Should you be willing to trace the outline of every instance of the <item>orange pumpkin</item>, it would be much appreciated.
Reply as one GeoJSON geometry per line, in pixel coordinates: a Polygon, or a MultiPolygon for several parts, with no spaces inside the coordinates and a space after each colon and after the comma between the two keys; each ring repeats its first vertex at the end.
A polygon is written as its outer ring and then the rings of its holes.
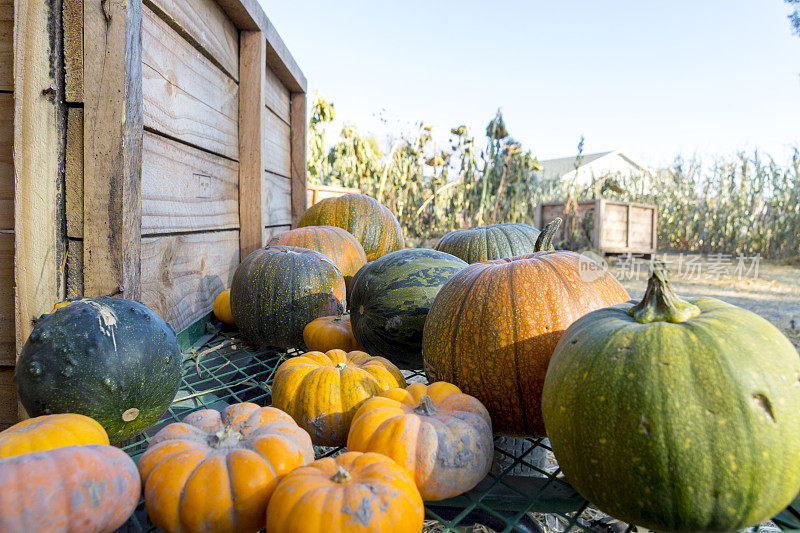
{"type": "Polygon", "coordinates": [[[134,461],[120,449],[105,445],[79,445],[27,453],[0,460],[0,531],[33,533],[44,532],[77,532],[86,533],[114,531],[125,523],[133,512],[140,497],[141,485],[134,461]]]}
{"type": "Polygon", "coordinates": [[[339,227],[331,226],[308,226],[286,231],[274,237],[268,242],[267,246],[280,245],[293,246],[315,250],[329,257],[340,270],[344,278],[346,286],[349,290],[351,279],[355,274],[367,261],[364,249],[359,241],[351,233],[339,227]]]}
{"type": "Polygon", "coordinates": [[[293,533],[363,533],[373,532],[418,533],[423,529],[424,507],[420,495],[408,473],[387,457],[374,453],[347,452],[334,458],[329,457],[318,460],[308,466],[299,468],[282,479],[274,493],[267,511],[266,528],[268,532],[293,533]]]}
{"type": "Polygon", "coordinates": [[[442,381],[427,385],[416,383],[404,389],[398,388],[389,390],[367,400],[357,411],[348,433],[347,448],[351,451],[374,452],[387,456],[406,469],[413,478],[424,500],[442,500],[470,490],[482,480],[489,471],[493,458],[493,444],[491,420],[486,409],[476,398],[464,394],[454,385],[442,381]]]}
{"type": "Polygon", "coordinates": [[[223,323],[229,325],[234,325],[235,323],[231,310],[230,303],[230,289],[226,289],[219,294],[215,299],[213,303],[213,314],[223,323]]]}
{"type": "Polygon", "coordinates": [[[109,439],[107,433],[99,423],[90,417],[79,414],[54,414],[30,418],[16,424],[0,433],[0,459],[37,451],[43,451],[66,446],[96,444],[109,445],[109,439]]]}
{"type": "Polygon", "coordinates": [[[179,423],[170,424],[158,432],[141,458],[139,467],[144,486],[146,509],[153,523],[165,531],[186,533],[203,532],[254,531],[263,528],[267,504],[280,478],[297,467],[310,463],[315,458],[310,438],[286,413],[271,407],[260,407],[252,403],[239,403],[227,407],[222,413],[208,409],[190,413],[179,423]]]}
{"type": "Polygon", "coordinates": [[[399,369],[383,357],[373,357],[364,352],[356,351],[347,353],[335,348],[326,353],[314,351],[290,359],[281,364],[275,374],[272,389],[273,406],[288,412],[300,426],[308,431],[315,445],[336,446],[345,444],[351,421],[357,409],[367,398],[391,388],[405,387],[405,381],[399,369]]]}
{"type": "Polygon", "coordinates": [[[537,242],[537,252],[513,258],[474,263],[451,278],[440,290],[427,316],[423,334],[423,351],[425,370],[429,381],[447,381],[479,399],[489,411],[496,433],[514,436],[545,436],[541,408],[542,390],[545,376],[554,348],[565,331],[575,320],[592,311],[628,301],[630,295],[608,271],[586,269],[586,257],[567,251],[552,251],[551,240],[561,220],[557,220],[547,226],[537,242]]]}
{"type": "Polygon", "coordinates": [[[304,328],[303,335],[304,342],[309,350],[325,352],[335,349],[340,349],[346,352],[361,350],[353,334],[350,317],[349,313],[344,315],[320,317],[312,321],[304,328]]]}

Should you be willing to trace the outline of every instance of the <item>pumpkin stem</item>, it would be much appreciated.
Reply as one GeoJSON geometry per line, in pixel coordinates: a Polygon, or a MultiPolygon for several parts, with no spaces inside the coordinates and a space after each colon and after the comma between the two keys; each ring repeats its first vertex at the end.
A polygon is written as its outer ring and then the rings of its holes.
{"type": "Polygon", "coordinates": [[[636,305],[628,310],[628,314],[640,323],[649,323],[659,321],[674,323],[681,323],[701,313],[700,309],[695,305],[678,297],[671,287],[663,263],[659,262],[653,262],[652,271],[643,299],[636,305]]]}
{"type": "Polygon", "coordinates": [[[553,238],[556,232],[559,228],[562,222],[562,219],[557,217],[545,226],[544,230],[540,233],[534,245],[534,252],[549,251],[553,251],[554,247],[552,243],[553,238]]]}
{"type": "Polygon", "coordinates": [[[211,445],[212,447],[217,448],[232,444],[239,441],[241,438],[241,433],[226,425],[223,429],[213,435],[211,445]]]}
{"type": "Polygon", "coordinates": [[[429,395],[425,394],[420,400],[419,406],[414,409],[415,414],[427,416],[431,416],[437,413],[437,409],[435,408],[429,395]]]}
{"type": "Polygon", "coordinates": [[[335,364],[336,369],[341,370],[347,368],[347,364],[343,362],[339,362],[335,364]]]}
{"type": "Polygon", "coordinates": [[[337,472],[333,474],[330,479],[332,481],[339,484],[348,482],[351,478],[350,474],[341,466],[339,466],[337,472]]]}

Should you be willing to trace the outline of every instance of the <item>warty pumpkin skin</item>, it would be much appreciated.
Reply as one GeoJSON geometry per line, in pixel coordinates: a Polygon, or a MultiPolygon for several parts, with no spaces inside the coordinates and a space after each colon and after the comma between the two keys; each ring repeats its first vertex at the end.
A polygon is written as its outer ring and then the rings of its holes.
{"type": "Polygon", "coordinates": [[[59,533],[75,532],[88,533],[111,532],[123,525],[132,514],[139,500],[141,487],[136,465],[130,457],[118,448],[104,445],[78,445],[22,454],[0,460],[0,532],[59,533]]]}
{"type": "Polygon", "coordinates": [[[543,414],[552,449],[567,479],[580,493],[604,511],[627,522],[659,531],[736,531],[752,526],[772,517],[790,503],[800,489],[800,358],[791,343],[773,326],[756,314],[712,298],[698,298],[687,301],[677,299],[662,273],[656,270],[641,303],[630,302],[590,313],[573,324],[559,341],[546,376],[543,398],[543,414]]]}
{"type": "Polygon", "coordinates": [[[275,374],[272,387],[273,405],[291,415],[298,425],[308,431],[315,445],[336,446],[345,444],[352,419],[359,406],[367,399],[388,389],[406,386],[405,380],[397,367],[384,358],[371,356],[364,352],[356,351],[347,353],[342,350],[335,349],[325,353],[312,351],[300,356],[291,358],[281,364],[275,374]]]}
{"type": "Polygon", "coordinates": [[[374,453],[347,452],[334,458],[329,457],[318,460],[308,466],[299,468],[283,478],[274,493],[267,511],[266,530],[270,533],[370,533],[381,532],[404,533],[418,533],[422,530],[424,518],[424,506],[418,491],[408,473],[387,457],[374,453]]]}
{"type": "Polygon", "coordinates": [[[0,433],[0,459],[37,451],[43,451],[66,446],[95,444],[108,445],[109,441],[107,433],[100,424],[91,418],[80,414],[55,414],[41,416],[27,419],[14,425],[0,433]]]}
{"type": "Polygon", "coordinates": [[[139,468],[144,487],[144,496],[148,515],[154,524],[167,532],[198,533],[241,531],[256,531],[263,528],[267,504],[280,478],[296,468],[310,463],[314,458],[312,443],[307,433],[296,425],[289,415],[273,407],[260,407],[248,402],[230,405],[222,413],[209,409],[189,413],[181,422],[168,425],[156,434],[140,460],[139,468]]]}
{"type": "MultiPolygon", "coordinates": [[[[592,281],[583,281],[579,267],[586,259],[576,253],[563,251],[541,251],[518,257],[472,264],[449,280],[439,292],[428,314],[423,335],[423,350],[425,369],[429,381],[447,381],[481,401],[490,412],[495,433],[513,436],[546,436],[541,414],[541,394],[547,367],[554,348],[569,325],[588,312],[627,301],[630,296],[608,271],[592,281]]],[[[545,250],[558,224],[551,223],[540,238],[545,250]]]]}
{"type": "Polygon", "coordinates": [[[539,230],[527,224],[519,223],[501,223],[451,231],[440,238],[434,248],[460,258],[470,264],[481,261],[509,258],[534,252],[535,243],[540,234],[539,230]]]}
{"type": "Polygon", "coordinates": [[[488,411],[476,398],[461,393],[456,386],[442,381],[428,385],[415,383],[405,389],[397,388],[388,390],[367,400],[357,411],[348,434],[347,449],[351,451],[376,452],[391,458],[412,476],[424,500],[440,500],[458,495],[475,487],[491,469],[494,448],[491,422],[488,411]]]}
{"type": "Polygon", "coordinates": [[[360,351],[361,349],[353,335],[350,317],[349,313],[341,315],[321,317],[316,319],[311,322],[304,328],[303,335],[304,343],[310,351],[316,351],[325,352],[335,349],[340,349],[346,352],[355,351],[360,351]]]}
{"type": "Polygon", "coordinates": [[[397,250],[403,249],[405,245],[402,230],[396,217],[388,208],[370,196],[362,194],[348,194],[338,197],[324,199],[310,207],[302,216],[298,226],[336,226],[344,229],[356,237],[364,249],[367,261],[373,261],[382,256],[397,250]]]}
{"type": "Polygon", "coordinates": [[[344,311],[346,299],[344,280],[339,270],[330,259],[317,251],[296,247],[277,245],[253,251],[236,269],[231,286],[231,310],[237,326],[246,339],[266,345],[284,348],[302,346],[302,331],[308,323],[319,317],[339,314],[344,311]]]}
{"type": "Polygon", "coordinates": [[[360,242],[351,233],[339,227],[331,226],[308,226],[286,231],[274,237],[268,242],[267,246],[280,245],[293,246],[315,250],[330,258],[340,270],[343,276],[348,290],[353,276],[367,261],[366,255],[360,242]]]}

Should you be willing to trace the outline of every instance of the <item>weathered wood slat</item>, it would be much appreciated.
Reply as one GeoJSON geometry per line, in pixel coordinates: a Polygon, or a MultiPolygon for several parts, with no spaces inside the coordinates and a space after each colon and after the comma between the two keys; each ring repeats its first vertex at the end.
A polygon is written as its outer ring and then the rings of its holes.
{"type": "Polygon", "coordinates": [[[232,159],[238,159],[238,86],[233,80],[198,51],[149,9],[144,7],[142,37],[142,68],[145,126],[169,136],[232,159]]]}
{"type": "Polygon", "coordinates": [[[275,73],[270,68],[265,68],[265,80],[264,85],[266,106],[280,118],[288,124],[290,123],[290,103],[291,97],[289,92],[275,73]]]}
{"type": "Polygon", "coordinates": [[[290,225],[283,225],[279,226],[267,226],[263,228],[263,242],[266,244],[271,238],[292,228],[290,225]]]}
{"type": "Polygon", "coordinates": [[[13,124],[14,106],[13,95],[8,93],[0,93],[0,230],[14,230],[14,182],[13,159],[13,142],[14,128],[13,124]]]}
{"type": "Polygon", "coordinates": [[[234,270],[239,263],[239,230],[199,233],[176,236],[146,237],[142,239],[142,301],[179,331],[200,318],[211,309],[214,297],[222,290],[229,287],[234,270]]]}
{"type": "Polygon", "coordinates": [[[266,156],[265,166],[266,170],[288,178],[291,177],[291,145],[290,126],[267,108],[265,115],[264,136],[264,148],[266,156]]]}
{"type": "Polygon", "coordinates": [[[270,172],[264,172],[264,180],[263,191],[264,189],[263,213],[262,218],[264,226],[287,225],[292,223],[291,186],[291,180],[282,176],[274,174],[270,172]]]}
{"type": "Polygon", "coordinates": [[[83,173],[84,149],[84,110],[80,108],[68,108],[65,156],[65,189],[66,221],[67,236],[71,238],[83,238],[84,222],[84,177],[83,173]]]}
{"type": "Polygon", "coordinates": [[[229,75],[238,82],[239,74],[239,46],[237,29],[232,22],[214,0],[145,0],[145,5],[156,13],[194,46],[201,49],[217,63],[229,75]]]}
{"type": "Polygon", "coordinates": [[[0,368],[0,431],[9,427],[18,422],[18,406],[16,393],[13,382],[13,376],[14,372],[13,368],[0,368]]]}
{"type": "Polygon", "coordinates": [[[64,67],[65,97],[67,102],[78,103],[83,102],[83,61],[84,57],[83,42],[83,8],[84,0],[63,0],[62,11],[64,48],[64,67]]]}
{"type": "Polygon", "coordinates": [[[13,58],[13,23],[14,15],[13,0],[0,0],[0,90],[12,91],[14,87],[13,58]]]}
{"type": "Polygon", "coordinates": [[[0,234],[0,365],[14,365],[16,358],[14,304],[14,234],[0,234]]]}
{"type": "Polygon", "coordinates": [[[238,185],[239,167],[238,163],[150,132],[144,132],[142,166],[142,235],[165,233],[222,229],[237,229],[239,225],[239,196],[238,185]]]}

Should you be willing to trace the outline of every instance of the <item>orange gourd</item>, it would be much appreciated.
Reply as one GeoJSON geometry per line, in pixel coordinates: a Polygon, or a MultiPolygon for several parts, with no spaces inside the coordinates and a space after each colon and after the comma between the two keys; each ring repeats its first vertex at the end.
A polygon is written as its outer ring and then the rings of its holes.
{"type": "Polygon", "coordinates": [[[329,457],[318,460],[308,466],[299,468],[281,480],[273,495],[267,511],[266,530],[271,533],[368,533],[381,532],[404,533],[419,533],[423,527],[424,507],[420,495],[408,473],[387,457],[374,453],[347,452],[334,458],[329,457]]]}
{"type": "Polygon", "coordinates": [[[219,294],[215,299],[213,303],[213,311],[215,316],[223,323],[227,325],[234,325],[235,323],[231,310],[230,303],[230,289],[226,289],[219,294]]]}
{"type": "Polygon", "coordinates": [[[309,350],[325,352],[335,349],[340,349],[346,352],[361,350],[353,335],[350,317],[349,313],[344,315],[320,317],[312,321],[304,328],[303,335],[304,342],[309,350]]]}
{"type": "Polygon", "coordinates": [[[414,480],[424,500],[439,500],[458,495],[471,489],[481,481],[489,471],[493,458],[492,426],[487,410],[476,398],[462,393],[456,386],[442,381],[429,385],[413,384],[405,389],[397,388],[386,391],[364,402],[353,419],[347,441],[347,450],[380,453],[392,459],[408,471],[414,480]]]}
{"type": "Polygon", "coordinates": [[[65,447],[22,454],[0,460],[0,531],[33,533],[68,532],[94,533],[114,531],[125,523],[134,511],[140,497],[141,485],[134,461],[120,449],[105,445],[83,445],[65,447]]]}
{"type": "Polygon", "coordinates": [[[290,359],[281,364],[275,375],[272,388],[273,405],[289,413],[300,426],[308,431],[315,445],[336,446],[345,444],[351,420],[356,411],[365,400],[390,388],[405,387],[405,381],[399,369],[385,358],[371,356],[361,351],[346,352],[336,349],[326,353],[314,351],[290,359]]]}
{"type": "Polygon", "coordinates": [[[156,434],[140,460],[139,468],[143,482],[146,508],[152,522],[164,531],[188,533],[242,531],[256,531],[263,528],[267,504],[280,478],[297,467],[310,463],[315,458],[310,438],[286,413],[271,407],[260,407],[252,403],[239,403],[227,407],[222,413],[209,409],[189,413],[181,422],[168,425],[156,434]]]}
{"type": "Polygon", "coordinates": [[[54,414],[30,418],[16,424],[0,433],[0,459],[37,451],[43,451],[66,446],[95,444],[108,445],[109,441],[107,433],[99,423],[90,417],[78,414],[54,414]]]}

